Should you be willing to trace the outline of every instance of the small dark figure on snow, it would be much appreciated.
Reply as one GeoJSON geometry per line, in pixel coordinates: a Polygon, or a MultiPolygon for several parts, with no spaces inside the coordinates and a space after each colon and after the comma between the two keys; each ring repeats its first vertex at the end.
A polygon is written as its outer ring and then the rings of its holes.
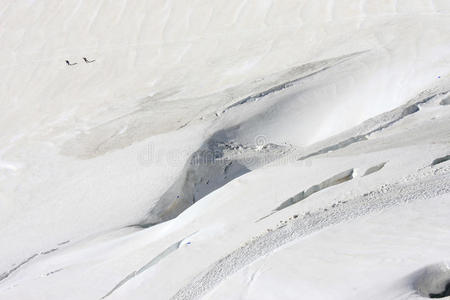
{"type": "Polygon", "coordinates": [[[85,62],[86,63],[91,63],[95,61],[96,60],[89,60],[85,57],[83,57],[83,59],[85,62]]]}
{"type": "Polygon", "coordinates": [[[67,60],[65,60],[65,61],[68,66],[72,66],[78,64],[76,63],[71,63],[67,60]]]}

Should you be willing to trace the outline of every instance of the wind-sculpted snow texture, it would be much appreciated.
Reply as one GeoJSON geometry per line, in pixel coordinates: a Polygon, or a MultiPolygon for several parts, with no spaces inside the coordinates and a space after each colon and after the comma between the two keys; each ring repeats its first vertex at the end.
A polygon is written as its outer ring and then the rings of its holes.
{"type": "Polygon", "coordinates": [[[86,0],[4,0],[0,4],[0,199],[0,299],[66,300],[93,299],[283,299],[378,299],[415,299],[447,296],[450,239],[449,170],[450,121],[450,2],[445,0],[335,0],[250,1],[86,0]]]}

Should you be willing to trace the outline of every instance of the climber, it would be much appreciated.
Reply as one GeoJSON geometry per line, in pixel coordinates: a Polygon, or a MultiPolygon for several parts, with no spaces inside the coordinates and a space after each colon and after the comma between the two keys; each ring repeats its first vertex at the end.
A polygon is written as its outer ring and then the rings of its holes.
{"type": "Polygon", "coordinates": [[[71,63],[67,60],[65,60],[65,61],[68,66],[72,66],[78,64],[76,63],[71,63]]]}
{"type": "Polygon", "coordinates": [[[86,63],[91,63],[95,61],[96,60],[89,60],[85,57],[83,57],[83,59],[85,62],[86,63]]]}

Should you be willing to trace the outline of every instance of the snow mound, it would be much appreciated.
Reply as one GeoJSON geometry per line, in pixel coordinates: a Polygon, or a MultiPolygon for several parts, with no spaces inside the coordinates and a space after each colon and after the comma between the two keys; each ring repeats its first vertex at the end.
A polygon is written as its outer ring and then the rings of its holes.
{"type": "Polygon", "coordinates": [[[413,285],[415,289],[421,296],[431,298],[444,298],[450,296],[450,264],[447,262],[428,266],[418,271],[416,275],[417,277],[414,281],[413,285]]]}

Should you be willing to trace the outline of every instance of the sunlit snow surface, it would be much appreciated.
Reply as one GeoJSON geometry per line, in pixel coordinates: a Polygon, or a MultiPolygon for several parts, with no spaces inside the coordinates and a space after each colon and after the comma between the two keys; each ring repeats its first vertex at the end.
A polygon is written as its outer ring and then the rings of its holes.
{"type": "Polygon", "coordinates": [[[269,1],[69,0],[4,0],[0,2],[0,259],[0,299],[9,299],[337,299],[421,299],[446,295],[450,288],[450,2],[446,0],[328,0],[269,1]]]}

